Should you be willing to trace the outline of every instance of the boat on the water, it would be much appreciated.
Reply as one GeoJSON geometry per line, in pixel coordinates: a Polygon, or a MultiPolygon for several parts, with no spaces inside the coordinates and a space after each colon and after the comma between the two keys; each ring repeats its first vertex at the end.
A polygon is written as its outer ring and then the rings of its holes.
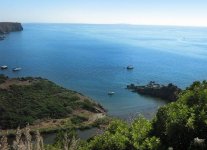
{"type": "Polygon", "coordinates": [[[116,93],[114,92],[110,91],[112,92],[108,92],[108,95],[114,95],[116,93]]]}
{"type": "Polygon", "coordinates": [[[14,71],[14,72],[22,70],[22,68],[18,67],[14,68],[11,70],[14,71]]]}
{"type": "Polygon", "coordinates": [[[8,66],[5,65],[1,66],[1,68],[2,70],[7,69],[8,69],[8,66]]]}
{"type": "Polygon", "coordinates": [[[127,66],[127,70],[131,70],[135,68],[134,67],[130,65],[131,66],[127,66]]]}

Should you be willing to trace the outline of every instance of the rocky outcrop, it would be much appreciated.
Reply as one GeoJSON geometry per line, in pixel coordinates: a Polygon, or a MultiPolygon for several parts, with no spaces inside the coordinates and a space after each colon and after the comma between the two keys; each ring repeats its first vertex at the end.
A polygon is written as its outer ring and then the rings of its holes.
{"type": "Polygon", "coordinates": [[[134,92],[138,93],[142,95],[145,95],[153,97],[160,98],[167,101],[176,101],[180,92],[182,91],[181,89],[171,83],[167,85],[161,85],[156,83],[152,81],[147,84],[148,85],[142,86],[137,86],[133,84],[128,85],[127,88],[128,89],[132,90],[134,92]]]}
{"type": "Polygon", "coordinates": [[[11,32],[18,31],[22,31],[23,29],[22,25],[20,24],[22,23],[18,23],[6,22],[0,22],[0,34],[5,34],[11,32]]]}

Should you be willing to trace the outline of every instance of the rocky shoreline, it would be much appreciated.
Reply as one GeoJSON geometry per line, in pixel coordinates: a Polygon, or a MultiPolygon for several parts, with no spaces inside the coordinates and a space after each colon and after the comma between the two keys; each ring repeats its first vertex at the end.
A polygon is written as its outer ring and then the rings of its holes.
{"type": "Polygon", "coordinates": [[[178,100],[177,99],[179,94],[182,90],[175,85],[174,85],[171,83],[167,85],[162,85],[158,84],[153,81],[151,81],[146,85],[135,85],[133,84],[127,85],[127,89],[132,90],[132,92],[135,92],[141,95],[145,95],[153,97],[162,99],[170,102],[178,100]]]}

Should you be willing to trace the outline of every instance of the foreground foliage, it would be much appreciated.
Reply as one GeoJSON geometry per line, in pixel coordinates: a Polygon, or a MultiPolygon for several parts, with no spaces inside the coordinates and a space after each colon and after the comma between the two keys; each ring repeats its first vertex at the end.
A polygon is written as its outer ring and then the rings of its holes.
{"type": "Polygon", "coordinates": [[[28,126],[23,129],[18,128],[16,132],[15,137],[12,143],[10,144],[8,144],[8,138],[5,136],[3,136],[0,140],[0,149],[3,150],[44,150],[43,138],[41,136],[38,130],[34,134],[34,138],[32,142],[32,136],[30,130],[30,128],[28,126]]]}
{"type": "Polygon", "coordinates": [[[155,118],[151,121],[146,120],[142,117],[139,117],[130,124],[128,124],[122,121],[118,120],[111,122],[107,130],[102,134],[97,136],[90,140],[82,147],[79,149],[86,150],[131,150],[135,149],[142,150],[165,150],[170,147],[176,150],[183,150],[187,149],[192,150],[207,149],[206,145],[207,135],[207,81],[201,82],[194,82],[191,86],[181,93],[178,100],[160,108],[157,113],[155,118]]]}
{"type": "Polygon", "coordinates": [[[68,130],[64,132],[60,132],[57,136],[56,143],[53,145],[44,145],[42,136],[40,135],[39,131],[35,131],[35,133],[32,133],[28,125],[26,127],[21,129],[18,127],[15,135],[14,140],[8,140],[7,136],[4,136],[0,138],[0,150],[78,150],[78,145],[80,145],[79,139],[77,139],[76,135],[74,131],[75,130],[68,130]]]}

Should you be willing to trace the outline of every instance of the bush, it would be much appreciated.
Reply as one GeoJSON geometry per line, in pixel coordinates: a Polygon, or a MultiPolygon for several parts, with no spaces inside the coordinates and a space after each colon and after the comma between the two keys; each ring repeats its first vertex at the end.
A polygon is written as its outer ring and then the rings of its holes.
{"type": "Polygon", "coordinates": [[[71,122],[74,124],[80,124],[86,121],[88,121],[88,118],[81,116],[75,116],[71,118],[71,122]]]}
{"type": "Polygon", "coordinates": [[[153,126],[154,134],[159,137],[160,137],[161,141],[167,146],[171,146],[175,149],[187,149],[190,145],[190,144],[196,136],[203,139],[207,139],[207,85],[206,81],[201,82],[195,82],[180,95],[180,97],[177,102],[172,103],[165,106],[159,109],[155,119],[154,118],[153,126]]]}

